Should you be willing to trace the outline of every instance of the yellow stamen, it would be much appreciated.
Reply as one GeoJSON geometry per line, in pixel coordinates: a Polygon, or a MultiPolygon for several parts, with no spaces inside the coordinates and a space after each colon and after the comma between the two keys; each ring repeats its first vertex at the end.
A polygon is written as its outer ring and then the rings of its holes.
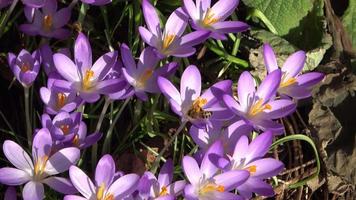
{"type": "Polygon", "coordinates": [[[57,93],[56,106],[59,110],[60,109],[65,105],[67,97],[65,94],[60,92],[61,93],[57,93]]]}
{"type": "Polygon", "coordinates": [[[203,188],[200,189],[200,193],[205,194],[205,193],[217,191],[218,192],[224,192],[225,190],[224,186],[220,185],[218,185],[211,183],[206,184],[203,188]]]}
{"type": "Polygon", "coordinates": [[[210,26],[215,23],[219,21],[219,19],[214,17],[215,14],[211,11],[211,8],[209,8],[206,13],[204,19],[202,21],[203,25],[208,26],[210,26]]]}
{"type": "Polygon", "coordinates": [[[77,135],[76,134],[72,141],[73,145],[77,146],[78,148],[79,144],[79,136],[77,135]]]}
{"type": "Polygon", "coordinates": [[[153,73],[153,70],[151,69],[147,69],[139,78],[137,82],[137,87],[141,88],[145,87],[147,80],[152,77],[153,73]]]}
{"type": "Polygon", "coordinates": [[[97,196],[96,200],[114,200],[114,196],[111,194],[110,193],[105,195],[104,193],[105,191],[105,183],[102,183],[100,187],[98,188],[97,192],[97,196]]]}
{"type": "Polygon", "coordinates": [[[271,110],[272,108],[272,106],[268,104],[263,105],[263,99],[259,99],[254,105],[252,105],[249,111],[248,115],[250,116],[254,116],[261,112],[265,110],[271,110]]]}
{"type": "Polygon", "coordinates": [[[197,112],[200,112],[201,111],[203,106],[207,103],[207,99],[206,99],[199,97],[193,102],[192,107],[192,109],[197,112]]]}
{"type": "Polygon", "coordinates": [[[167,187],[163,186],[161,189],[161,193],[160,191],[159,196],[163,196],[168,195],[168,192],[167,187]]]}
{"type": "Polygon", "coordinates": [[[53,19],[51,15],[45,15],[43,19],[43,26],[44,30],[49,31],[52,29],[53,23],[53,19]]]}
{"type": "Polygon", "coordinates": [[[94,71],[90,70],[86,70],[86,72],[83,79],[82,84],[83,89],[86,90],[90,89],[92,86],[92,84],[91,79],[92,79],[94,75],[94,71]]]}
{"type": "Polygon", "coordinates": [[[43,156],[45,157],[39,158],[38,159],[35,164],[34,169],[34,171],[35,175],[39,175],[42,174],[46,165],[47,159],[48,161],[48,156],[43,156]]]}
{"type": "Polygon", "coordinates": [[[30,64],[26,62],[27,63],[23,63],[20,68],[21,68],[21,72],[25,73],[26,72],[30,70],[30,64]]]}
{"type": "Polygon", "coordinates": [[[253,166],[250,166],[244,169],[250,172],[252,174],[256,172],[256,167],[257,169],[256,165],[251,165],[253,166]]]}
{"type": "Polygon", "coordinates": [[[281,82],[279,87],[281,88],[289,86],[296,83],[296,81],[297,83],[296,78],[292,77],[293,78],[290,78],[285,81],[282,79],[282,82],[281,82]]]}
{"type": "Polygon", "coordinates": [[[61,125],[60,128],[64,134],[65,135],[67,135],[69,132],[69,127],[70,129],[69,125],[61,125]]]}
{"type": "Polygon", "coordinates": [[[172,43],[174,40],[176,36],[177,35],[172,34],[168,34],[164,36],[162,48],[163,48],[163,50],[167,49],[172,43]]]}

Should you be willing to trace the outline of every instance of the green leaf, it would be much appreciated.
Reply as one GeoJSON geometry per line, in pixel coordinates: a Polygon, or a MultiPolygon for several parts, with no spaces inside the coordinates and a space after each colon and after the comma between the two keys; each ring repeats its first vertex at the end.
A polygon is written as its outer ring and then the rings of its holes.
{"type": "Polygon", "coordinates": [[[299,26],[299,24],[303,17],[305,17],[311,9],[312,9],[313,5],[312,1],[308,0],[243,0],[244,4],[245,4],[249,7],[255,8],[261,11],[273,26],[279,35],[283,36],[288,34],[290,30],[299,26]]]}
{"type": "Polygon", "coordinates": [[[353,49],[356,49],[356,1],[352,0],[350,0],[349,3],[349,5],[342,18],[342,21],[347,31],[352,42],[353,49]]]}

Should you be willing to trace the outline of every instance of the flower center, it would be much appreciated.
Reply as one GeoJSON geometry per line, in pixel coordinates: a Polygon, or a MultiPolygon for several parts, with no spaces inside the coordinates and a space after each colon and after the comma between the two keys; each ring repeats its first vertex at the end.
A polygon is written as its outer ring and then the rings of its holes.
{"type": "Polygon", "coordinates": [[[46,163],[48,160],[48,156],[43,156],[42,158],[38,158],[38,159],[35,164],[34,168],[34,172],[36,176],[40,176],[43,172],[45,168],[46,164],[46,163]]]}
{"type": "Polygon", "coordinates": [[[256,165],[251,165],[253,166],[250,166],[244,169],[245,170],[249,171],[251,175],[252,174],[256,172],[256,167],[257,169],[256,165]]]}
{"type": "Polygon", "coordinates": [[[168,191],[166,186],[163,186],[161,189],[161,193],[160,191],[159,196],[163,196],[168,195],[168,191]]]}
{"type": "Polygon", "coordinates": [[[256,103],[252,105],[248,113],[249,116],[254,116],[261,112],[265,110],[270,110],[272,109],[271,105],[267,104],[264,104],[263,106],[263,99],[259,99],[256,103]]]}
{"type": "Polygon", "coordinates": [[[52,28],[53,23],[53,19],[51,15],[45,15],[43,19],[43,27],[45,31],[50,31],[52,28]]]}
{"type": "Polygon", "coordinates": [[[61,93],[57,93],[56,106],[59,110],[60,109],[65,105],[67,97],[64,93],[60,92],[61,93]]]}
{"type": "Polygon", "coordinates": [[[144,72],[139,78],[137,82],[136,87],[140,88],[144,88],[148,79],[152,77],[153,73],[153,70],[151,69],[146,69],[144,72]]]}
{"type": "Polygon", "coordinates": [[[192,104],[191,108],[188,110],[187,115],[192,118],[195,119],[201,118],[205,119],[210,117],[212,113],[208,111],[205,111],[202,107],[207,104],[207,99],[206,99],[199,97],[192,103],[192,104]]]}
{"type": "Polygon", "coordinates": [[[176,35],[172,34],[168,34],[164,36],[162,48],[164,49],[162,50],[166,50],[173,42],[176,37],[176,35]]]}
{"type": "Polygon", "coordinates": [[[30,64],[27,62],[26,62],[22,64],[20,68],[22,70],[20,71],[24,73],[30,70],[30,64]]]}
{"type": "Polygon", "coordinates": [[[219,19],[214,17],[215,14],[212,12],[211,8],[209,8],[206,13],[203,20],[202,19],[202,24],[207,27],[209,27],[219,21],[219,19]]]}
{"type": "Polygon", "coordinates": [[[280,88],[286,87],[294,84],[298,81],[295,80],[297,79],[293,77],[291,78],[290,78],[286,80],[282,79],[282,80],[279,87],[280,88]]]}
{"type": "Polygon", "coordinates": [[[215,184],[213,183],[209,183],[207,184],[200,189],[199,192],[201,194],[203,194],[216,191],[219,192],[224,192],[225,190],[224,186],[215,184]]]}
{"type": "Polygon", "coordinates": [[[67,135],[68,134],[70,129],[69,125],[60,125],[60,128],[64,134],[65,135],[67,135]]]}
{"type": "Polygon", "coordinates": [[[105,183],[102,183],[100,187],[98,188],[97,192],[97,196],[96,200],[114,200],[114,196],[113,195],[109,193],[109,194],[104,195],[105,189],[105,183]]]}
{"type": "Polygon", "coordinates": [[[79,145],[79,141],[80,143],[79,138],[79,136],[76,134],[72,141],[73,145],[78,147],[79,145]]]}
{"type": "Polygon", "coordinates": [[[82,86],[84,90],[88,90],[92,87],[92,83],[91,79],[92,79],[94,75],[94,71],[90,70],[86,70],[82,83],[82,86]]]}

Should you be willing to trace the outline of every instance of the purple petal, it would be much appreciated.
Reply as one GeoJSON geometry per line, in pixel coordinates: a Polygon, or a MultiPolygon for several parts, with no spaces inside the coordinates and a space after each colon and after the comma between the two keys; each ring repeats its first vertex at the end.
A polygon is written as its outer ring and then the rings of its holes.
{"type": "Polygon", "coordinates": [[[17,196],[15,187],[8,187],[6,190],[4,197],[4,200],[17,200],[17,196]]]}
{"type": "Polygon", "coordinates": [[[186,181],[184,180],[179,180],[181,181],[177,181],[171,184],[167,187],[167,189],[169,192],[169,194],[172,194],[178,196],[176,195],[180,195],[180,194],[183,190],[186,184],[186,181]]]}
{"type": "Polygon", "coordinates": [[[252,173],[251,176],[252,177],[260,179],[263,179],[271,177],[276,175],[283,170],[284,166],[284,164],[278,160],[271,158],[263,158],[265,159],[260,159],[253,162],[252,162],[245,167],[247,168],[253,166],[257,167],[256,168],[256,172],[252,173]]]}
{"type": "Polygon", "coordinates": [[[54,64],[58,72],[62,77],[71,82],[79,82],[81,79],[77,66],[74,64],[72,60],[65,55],[63,54],[57,53],[53,55],[53,58],[54,64]]]}
{"type": "Polygon", "coordinates": [[[31,180],[32,177],[26,172],[25,171],[14,168],[4,167],[5,168],[0,168],[0,183],[7,185],[14,186],[21,185],[31,180]]]}
{"type": "Polygon", "coordinates": [[[100,98],[100,94],[94,93],[86,93],[82,92],[81,94],[80,92],[80,96],[85,102],[92,103],[93,103],[99,100],[100,98]]]}
{"type": "Polygon", "coordinates": [[[72,195],[66,195],[63,200],[87,200],[87,198],[81,197],[82,196],[72,195]]]}
{"type": "Polygon", "coordinates": [[[268,44],[264,44],[263,46],[263,50],[264,62],[266,66],[267,72],[269,73],[273,72],[273,71],[278,69],[278,66],[276,57],[272,47],[268,44]]]}
{"type": "Polygon", "coordinates": [[[229,191],[234,189],[238,186],[242,184],[247,180],[249,176],[249,172],[248,172],[245,170],[233,170],[231,171],[225,172],[221,174],[215,176],[214,179],[216,184],[224,186],[225,191],[229,191]]]}
{"type": "Polygon", "coordinates": [[[164,31],[165,36],[170,35],[174,35],[178,37],[180,37],[184,32],[186,28],[188,19],[182,8],[178,8],[171,14],[167,20],[164,31]]]}
{"type": "Polygon", "coordinates": [[[96,167],[95,173],[95,177],[96,185],[99,186],[103,185],[108,186],[112,183],[115,172],[115,163],[113,159],[110,155],[106,154],[108,155],[104,155],[99,161],[96,167]]]}
{"type": "Polygon", "coordinates": [[[194,0],[183,0],[184,9],[189,15],[193,20],[194,21],[199,19],[200,18],[199,14],[201,14],[197,11],[199,11],[193,1],[194,0]]]}
{"type": "Polygon", "coordinates": [[[184,172],[190,183],[194,185],[199,184],[200,179],[203,175],[199,168],[198,164],[195,159],[189,156],[184,156],[183,160],[182,161],[182,165],[184,172]]]}
{"type": "Polygon", "coordinates": [[[170,159],[166,161],[166,162],[162,167],[158,176],[158,181],[161,186],[167,186],[172,182],[173,178],[173,161],[170,159]]]}
{"type": "Polygon", "coordinates": [[[209,31],[196,31],[189,33],[183,36],[181,39],[179,46],[182,47],[191,47],[199,44],[202,43],[209,37],[210,33],[209,31]]]}
{"type": "Polygon", "coordinates": [[[246,198],[251,198],[251,192],[253,192],[261,196],[268,196],[270,197],[274,195],[274,191],[271,185],[268,184],[263,181],[263,180],[251,177],[242,185],[237,188],[240,194],[241,195],[242,195],[246,198]]]}
{"type": "Polygon", "coordinates": [[[108,4],[112,2],[112,0],[81,0],[82,2],[92,5],[100,6],[108,4]]]}
{"type": "Polygon", "coordinates": [[[69,170],[69,174],[71,181],[74,186],[82,195],[88,199],[94,198],[96,193],[96,189],[94,185],[87,175],[80,169],[79,168],[75,166],[71,166],[69,170]]]}
{"type": "Polygon", "coordinates": [[[73,185],[72,185],[71,181],[65,178],[59,177],[50,177],[45,179],[42,181],[54,190],[63,194],[73,194],[77,193],[77,191],[73,185]]]}
{"type": "Polygon", "coordinates": [[[57,11],[53,17],[53,25],[55,28],[59,28],[62,27],[67,24],[70,19],[71,15],[71,9],[69,8],[62,8],[64,9],[60,9],[58,12],[57,11]]]}
{"type": "Polygon", "coordinates": [[[249,144],[248,137],[246,136],[241,136],[241,137],[236,144],[235,147],[233,155],[233,159],[236,161],[239,161],[243,159],[247,156],[249,144]]]}
{"type": "Polygon", "coordinates": [[[317,72],[308,72],[310,73],[303,74],[297,77],[298,86],[306,87],[310,87],[315,85],[321,81],[322,81],[325,76],[324,74],[317,72]]]}
{"type": "Polygon", "coordinates": [[[170,81],[163,77],[158,77],[158,78],[157,82],[159,87],[161,91],[165,96],[167,99],[171,99],[179,105],[181,105],[182,100],[181,99],[180,94],[173,84],[170,81]]]}
{"type": "Polygon", "coordinates": [[[42,183],[38,182],[30,181],[24,187],[22,193],[22,197],[23,195],[24,200],[40,200],[44,199],[44,188],[42,183]]]}
{"type": "Polygon", "coordinates": [[[107,95],[113,93],[117,92],[123,89],[126,85],[126,81],[125,81],[121,79],[108,79],[110,80],[105,80],[101,81],[96,85],[96,89],[98,93],[107,95]]]}
{"type": "Polygon", "coordinates": [[[222,141],[218,140],[215,142],[214,142],[206,152],[201,163],[201,167],[200,168],[202,173],[204,174],[206,178],[209,178],[213,176],[218,170],[218,169],[215,164],[211,161],[211,155],[215,155],[222,156],[224,152],[223,144],[222,141]]]}
{"type": "Polygon", "coordinates": [[[256,94],[260,99],[263,99],[263,103],[267,102],[271,97],[275,95],[278,88],[280,84],[281,78],[281,71],[278,69],[274,71],[267,75],[258,88],[256,94]]]}
{"type": "Polygon", "coordinates": [[[175,49],[171,51],[171,55],[177,57],[188,57],[192,55],[196,52],[196,49],[192,47],[188,47],[184,46],[183,47],[176,49],[175,49]]]}
{"type": "Polygon", "coordinates": [[[196,6],[200,11],[200,13],[202,13],[206,11],[207,11],[207,9],[211,7],[211,0],[196,0],[196,6]]]}
{"type": "Polygon", "coordinates": [[[184,71],[181,78],[180,84],[180,88],[181,98],[185,101],[192,101],[196,99],[200,96],[201,92],[201,77],[200,72],[196,66],[192,65],[189,65],[184,71]]]}
{"type": "Polygon", "coordinates": [[[275,119],[285,117],[294,112],[296,108],[296,104],[293,101],[285,99],[279,99],[281,100],[276,100],[268,103],[271,107],[271,109],[269,110],[267,109],[263,111],[262,115],[267,119],[275,119]]]}
{"type": "Polygon", "coordinates": [[[137,73],[141,76],[144,72],[145,74],[146,70],[154,69],[157,65],[159,61],[159,59],[156,55],[151,47],[147,47],[149,48],[145,48],[141,53],[137,66],[137,73]]]}
{"type": "Polygon", "coordinates": [[[60,150],[51,156],[47,162],[45,168],[45,172],[50,175],[53,175],[61,173],[68,170],[70,166],[76,164],[80,157],[80,150],[77,148],[73,147],[69,147],[60,150]]]}
{"type": "Polygon", "coordinates": [[[265,119],[259,119],[253,122],[256,126],[257,127],[263,131],[269,130],[273,132],[274,135],[279,135],[283,133],[284,131],[284,126],[278,123],[271,120],[265,119]]]}
{"type": "Polygon", "coordinates": [[[88,39],[83,33],[79,33],[77,38],[75,42],[74,49],[74,54],[76,66],[80,69],[82,75],[86,73],[86,70],[90,69],[92,65],[92,52],[90,44],[88,39]]]}
{"type": "Polygon", "coordinates": [[[151,33],[155,35],[156,37],[160,38],[161,34],[160,21],[157,13],[154,7],[150,4],[148,0],[143,0],[142,3],[142,8],[145,21],[147,26],[151,33]]]}
{"type": "Polygon", "coordinates": [[[148,30],[145,28],[141,26],[140,26],[138,30],[139,30],[140,35],[143,41],[152,47],[156,47],[158,42],[158,38],[148,30]]]}
{"type": "Polygon", "coordinates": [[[251,101],[256,90],[255,87],[255,82],[253,78],[249,72],[247,70],[240,75],[238,82],[238,87],[237,89],[239,102],[241,106],[241,107],[246,108],[250,105],[249,104],[251,101]]]}
{"type": "Polygon", "coordinates": [[[31,159],[27,152],[23,150],[23,148],[16,143],[12,141],[8,140],[6,140],[3,145],[3,150],[4,154],[9,161],[17,168],[25,171],[29,173],[31,172],[33,168],[33,164],[31,159]]]}
{"type": "Polygon", "coordinates": [[[57,6],[57,1],[53,0],[46,0],[44,6],[41,8],[44,15],[52,14],[56,12],[57,8],[58,4],[57,6]]]}
{"type": "Polygon", "coordinates": [[[304,51],[297,51],[288,57],[286,61],[284,63],[282,68],[281,69],[286,75],[285,79],[286,78],[290,78],[294,77],[300,73],[303,68],[306,59],[306,55],[304,51]]]}
{"type": "Polygon", "coordinates": [[[228,108],[236,114],[239,114],[241,110],[241,106],[240,105],[232,96],[228,95],[223,95],[223,100],[225,104],[227,107],[228,108]]]}
{"type": "Polygon", "coordinates": [[[184,188],[184,199],[189,200],[199,200],[199,198],[197,194],[195,193],[196,189],[193,185],[189,184],[184,188]]]}
{"type": "Polygon", "coordinates": [[[213,28],[219,33],[236,33],[245,31],[249,29],[249,25],[243,22],[237,21],[224,21],[222,22],[218,22],[212,25],[213,28]]]}
{"type": "Polygon", "coordinates": [[[46,1],[47,0],[22,0],[22,2],[26,5],[30,7],[38,8],[43,7],[46,1]]]}
{"type": "Polygon", "coordinates": [[[214,18],[216,18],[220,20],[218,21],[222,21],[224,20],[233,13],[237,6],[239,2],[238,0],[219,0],[218,2],[214,4],[215,5],[211,7],[211,13],[214,14],[214,18]]]}
{"type": "Polygon", "coordinates": [[[133,76],[135,74],[136,70],[136,64],[132,55],[131,51],[127,45],[126,44],[122,44],[120,48],[121,50],[122,61],[129,75],[133,76]]]}
{"type": "Polygon", "coordinates": [[[248,148],[248,153],[246,163],[251,162],[249,161],[254,160],[257,158],[262,158],[268,151],[272,143],[273,137],[273,135],[271,131],[266,131],[254,139],[253,139],[248,148]]]}
{"type": "Polygon", "coordinates": [[[113,194],[114,198],[117,199],[121,199],[129,195],[136,190],[136,186],[138,183],[140,178],[138,175],[134,174],[127,174],[129,175],[125,175],[116,180],[109,188],[107,192],[113,194]]]}
{"type": "Polygon", "coordinates": [[[52,144],[53,143],[51,135],[48,129],[47,128],[43,128],[39,130],[34,137],[33,141],[32,150],[32,156],[36,161],[37,162],[39,158],[40,159],[48,158],[51,152],[52,144]]]}
{"type": "Polygon", "coordinates": [[[117,53],[118,52],[114,51],[105,54],[98,59],[91,68],[91,69],[94,73],[93,79],[96,80],[102,80],[107,74],[111,68],[115,63],[117,59],[117,53]]]}

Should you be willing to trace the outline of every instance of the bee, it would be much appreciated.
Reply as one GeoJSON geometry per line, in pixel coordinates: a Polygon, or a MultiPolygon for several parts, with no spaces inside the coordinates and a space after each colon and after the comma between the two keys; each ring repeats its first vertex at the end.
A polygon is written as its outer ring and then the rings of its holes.
{"type": "Polygon", "coordinates": [[[200,118],[207,119],[211,117],[212,116],[212,112],[208,111],[202,111],[200,115],[200,118]]]}
{"type": "Polygon", "coordinates": [[[204,111],[203,109],[195,110],[197,109],[190,109],[187,113],[188,116],[194,119],[207,119],[211,117],[212,116],[212,112],[208,111],[204,111]]]}

